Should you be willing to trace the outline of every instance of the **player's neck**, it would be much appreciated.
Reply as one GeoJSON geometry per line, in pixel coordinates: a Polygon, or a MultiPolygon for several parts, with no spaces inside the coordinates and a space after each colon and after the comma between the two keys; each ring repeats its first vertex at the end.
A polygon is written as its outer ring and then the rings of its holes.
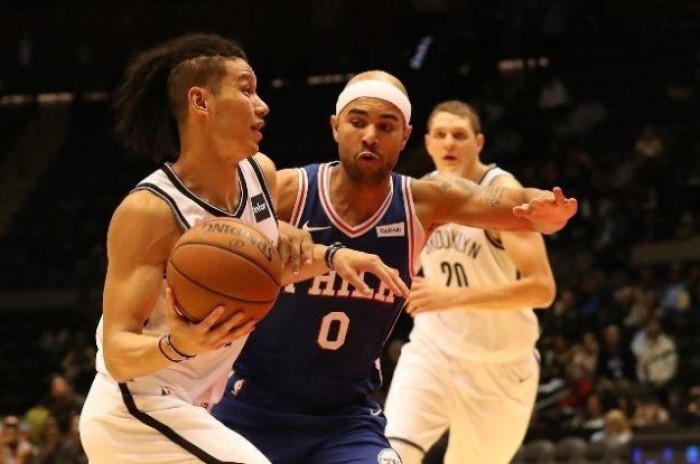
{"type": "Polygon", "coordinates": [[[462,175],[463,177],[476,183],[479,183],[483,178],[487,171],[493,167],[493,165],[487,165],[480,162],[476,162],[463,171],[462,175]]]}
{"type": "Polygon", "coordinates": [[[330,199],[336,213],[342,217],[345,222],[353,226],[362,223],[375,214],[385,201],[391,190],[391,178],[387,177],[386,181],[374,185],[360,184],[353,181],[341,167],[335,167],[330,174],[330,199]]]}
{"type": "Polygon", "coordinates": [[[231,212],[235,210],[240,200],[240,191],[238,177],[237,164],[228,163],[224,165],[216,159],[200,160],[195,157],[181,156],[172,166],[176,174],[186,187],[208,203],[217,207],[231,212]]]}

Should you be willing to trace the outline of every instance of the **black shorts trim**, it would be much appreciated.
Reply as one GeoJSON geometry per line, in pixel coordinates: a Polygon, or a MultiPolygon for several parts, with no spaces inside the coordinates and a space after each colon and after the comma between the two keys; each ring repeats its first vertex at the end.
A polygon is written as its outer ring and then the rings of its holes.
{"type": "Polygon", "coordinates": [[[222,461],[210,455],[205,451],[181,436],[170,427],[145,413],[137,408],[132,395],[125,383],[118,383],[120,388],[123,400],[129,412],[138,420],[142,423],[158,431],[171,441],[180,446],[191,454],[207,464],[244,464],[239,462],[222,461]]]}

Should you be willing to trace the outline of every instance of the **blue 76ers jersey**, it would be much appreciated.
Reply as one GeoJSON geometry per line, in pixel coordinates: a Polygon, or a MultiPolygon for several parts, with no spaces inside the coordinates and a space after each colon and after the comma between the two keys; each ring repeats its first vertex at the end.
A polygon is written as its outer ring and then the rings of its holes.
{"type": "MultiPolygon", "coordinates": [[[[233,393],[239,401],[258,407],[303,414],[324,414],[337,407],[364,403],[368,394],[380,386],[381,380],[379,360],[385,343],[400,313],[404,300],[396,297],[375,276],[367,274],[365,280],[374,292],[367,296],[355,290],[353,286],[332,272],[285,287],[269,315],[256,326],[234,367],[236,382],[233,393]]],[[[315,243],[330,244],[338,240],[348,247],[380,256],[386,264],[399,270],[402,279],[410,284],[425,235],[417,219],[410,189],[410,178],[393,173],[391,192],[375,214],[362,224],[351,226],[345,223],[333,209],[329,192],[331,169],[343,169],[336,163],[310,165],[298,170],[300,188],[291,223],[310,231],[315,243]]]]}

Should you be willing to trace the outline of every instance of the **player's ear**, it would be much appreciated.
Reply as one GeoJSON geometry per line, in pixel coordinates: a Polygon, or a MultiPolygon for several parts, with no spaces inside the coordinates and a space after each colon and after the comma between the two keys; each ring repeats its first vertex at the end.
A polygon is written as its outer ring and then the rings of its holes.
{"type": "Polygon", "coordinates": [[[485,136],[481,133],[476,136],[476,144],[479,152],[482,150],[485,143],[485,136]]]}
{"type": "Polygon", "coordinates": [[[208,114],[207,99],[207,93],[203,88],[195,86],[189,89],[188,94],[188,101],[195,111],[204,114],[208,114]]]}
{"type": "Polygon", "coordinates": [[[401,149],[402,151],[405,147],[409,139],[412,132],[412,126],[408,125],[405,129],[403,138],[401,144],[401,149]]]}
{"type": "Polygon", "coordinates": [[[332,131],[333,137],[336,142],[338,142],[338,133],[337,129],[339,121],[336,115],[331,115],[330,118],[330,124],[332,131]]]}

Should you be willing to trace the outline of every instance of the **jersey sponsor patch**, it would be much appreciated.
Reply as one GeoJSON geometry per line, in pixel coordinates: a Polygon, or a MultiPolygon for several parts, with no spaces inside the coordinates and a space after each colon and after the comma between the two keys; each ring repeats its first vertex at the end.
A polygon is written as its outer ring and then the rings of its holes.
{"type": "Polygon", "coordinates": [[[383,449],[378,455],[378,464],[403,464],[399,456],[396,451],[390,448],[383,449]]]}
{"type": "Polygon", "coordinates": [[[376,227],[377,237],[400,237],[405,236],[405,222],[398,222],[400,223],[389,224],[376,227]]]}
{"type": "Polygon", "coordinates": [[[263,193],[256,195],[251,198],[251,207],[257,222],[261,222],[271,216],[270,211],[265,201],[263,193]]]}

